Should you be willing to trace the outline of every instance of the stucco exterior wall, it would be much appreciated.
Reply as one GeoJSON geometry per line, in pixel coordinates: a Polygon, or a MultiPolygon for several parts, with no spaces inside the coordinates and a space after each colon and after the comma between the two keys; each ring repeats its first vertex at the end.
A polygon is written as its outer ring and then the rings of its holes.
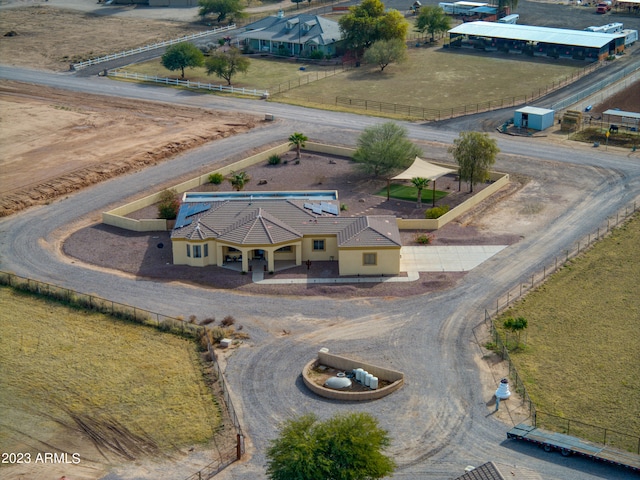
{"type": "Polygon", "coordinates": [[[338,255],[337,238],[334,236],[326,236],[319,235],[302,238],[302,258],[303,262],[308,260],[315,261],[319,261],[338,260],[338,255]],[[325,240],[325,250],[321,251],[313,251],[313,240],[325,240]]]}
{"type": "Polygon", "coordinates": [[[427,230],[437,230],[456,218],[470,210],[484,200],[498,191],[509,183],[509,175],[503,173],[491,172],[490,179],[494,182],[464,202],[437,219],[405,219],[397,218],[397,222],[399,230],[412,230],[416,229],[427,230]]]}
{"type": "MultiPolygon", "coordinates": [[[[150,231],[167,230],[167,225],[165,220],[155,219],[141,220],[137,220],[125,218],[128,214],[157,203],[162,192],[157,192],[153,194],[121,206],[111,210],[102,214],[102,223],[133,231],[150,231]]],[[[232,164],[204,174],[171,187],[179,194],[196,188],[204,184],[209,182],[208,178],[211,173],[220,173],[226,176],[232,172],[241,170],[262,161],[266,161],[272,154],[281,154],[292,149],[288,144],[282,144],[241,160],[232,164]]]]}
{"type": "Polygon", "coordinates": [[[339,275],[397,275],[400,271],[400,247],[395,248],[377,249],[368,248],[364,249],[342,248],[339,252],[339,275]],[[363,257],[365,253],[373,253],[377,255],[377,261],[375,265],[364,265],[364,259],[363,257]]]}

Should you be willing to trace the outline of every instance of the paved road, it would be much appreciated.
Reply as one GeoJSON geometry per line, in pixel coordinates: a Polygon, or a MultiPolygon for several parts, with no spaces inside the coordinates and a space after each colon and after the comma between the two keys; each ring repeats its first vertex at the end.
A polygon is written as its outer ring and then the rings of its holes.
{"type": "MultiPolygon", "coordinates": [[[[478,353],[471,330],[505,290],[529,278],[542,262],[550,263],[555,256],[598,227],[603,220],[640,195],[640,160],[623,151],[595,149],[580,145],[567,147],[533,139],[498,137],[502,153],[497,169],[522,173],[543,182],[560,182],[585,194],[564,206],[564,213],[548,219],[548,224],[474,269],[454,289],[401,300],[375,298],[352,300],[247,296],[119,276],[103,270],[87,269],[59,256],[57,247],[68,227],[84,220],[99,221],[99,213],[129,197],[174,178],[176,170],[189,171],[280,138],[284,139],[293,131],[304,131],[311,137],[352,146],[363,128],[384,120],[255,101],[244,101],[112,81],[102,78],[82,78],[2,67],[0,78],[9,78],[79,91],[253,113],[275,113],[277,121],[235,137],[224,139],[151,168],[103,183],[45,206],[34,208],[0,221],[0,269],[171,315],[223,316],[231,313],[251,336],[250,347],[239,349],[229,360],[226,373],[254,452],[252,459],[225,472],[223,478],[243,480],[264,478],[264,450],[269,439],[275,436],[278,423],[289,416],[312,411],[325,418],[339,411],[363,410],[374,414],[395,439],[391,448],[400,466],[395,479],[441,479],[459,476],[466,465],[477,465],[490,460],[539,471],[539,478],[565,480],[628,478],[626,472],[578,459],[546,454],[528,446],[506,441],[506,426],[491,416],[486,406],[496,381],[481,374],[477,367],[478,353]],[[344,405],[315,398],[302,387],[299,376],[300,369],[322,346],[405,371],[408,384],[389,398],[360,405],[344,405]]],[[[458,135],[454,131],[434,129],[426,125],[405,124],[414,140],[429,142],[429,156],[445,158],[447,145],[458,135]]]]}

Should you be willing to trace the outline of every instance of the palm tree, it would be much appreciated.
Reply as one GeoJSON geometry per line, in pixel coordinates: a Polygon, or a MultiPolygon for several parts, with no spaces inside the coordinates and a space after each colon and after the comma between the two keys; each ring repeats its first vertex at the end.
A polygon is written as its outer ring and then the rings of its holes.
{"type": "Polygon", "coordinates": [[[243,171],[238,173],[234,172],[231,173],[231,177],[228,179],[235,191],[241,191],[244,187],[250,180],[250,178],[247,173],[243,171]]]}
{"type": "Polygon", "coordinates": [[[297,155],[295,159],[300,159],[300,150],[305,147],[305,142],[309,139],[302,133],[294,132],[289,138],[289,146],[295,146],[297,155]]]}
{"type": "Polygon", "coordinates": [[[417,188],[418,192],[417,197],[417,208],[422,208],[422,190],[426,188],[430,180],[426,178],[420,177],[415,177],[411,179],[411,182],[415,188],[417,188]]]}

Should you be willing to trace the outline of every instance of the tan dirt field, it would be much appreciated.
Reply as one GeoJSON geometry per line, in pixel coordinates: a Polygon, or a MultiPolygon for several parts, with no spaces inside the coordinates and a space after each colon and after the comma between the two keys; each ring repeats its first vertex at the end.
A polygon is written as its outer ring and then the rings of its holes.
{"type": "Polygon", "coordinates": [[[114,176],[155,164],[179,153],[211,141],[246,131],[255,125],[255,119],[245,115],[223,113],[193,108],[75,93],[36,86],[2,81],[0,85],[0,148],[2,152],[0,159],[0,216],[6,216],[29,206],[48,202],[57,197],[114,176]]]}
{"type": "Polygon", "coordinates": [[[69,71],[69,64],[164,41],[207,30],[206,24],[123,17],[117,16],[97,15],[85,12],[63,9],[42,4],[25,7],[3,8],[0,17],[0,63],[37,69],[57,71],[69,71]],[[8,32],[15,32],[15,35],[7,36],[8,32]]]}

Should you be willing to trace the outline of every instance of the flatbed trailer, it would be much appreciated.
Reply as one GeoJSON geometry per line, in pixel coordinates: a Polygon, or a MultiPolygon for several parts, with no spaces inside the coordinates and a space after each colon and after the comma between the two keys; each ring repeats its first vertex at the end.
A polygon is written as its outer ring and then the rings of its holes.
{"type": "Polygon", "coordinates": [[[549,431],[525,424],[520,424],[507,432],[507,438],[521,440],[533,443],[542,447],[545,451],[549,452],[557,450],[564,456],[575,454],[595,460],[628,468],[635,472],[640,472],[640,456],[632,453],[610,447],[589,442],[578,438],[563,434],[549,431]]]}

